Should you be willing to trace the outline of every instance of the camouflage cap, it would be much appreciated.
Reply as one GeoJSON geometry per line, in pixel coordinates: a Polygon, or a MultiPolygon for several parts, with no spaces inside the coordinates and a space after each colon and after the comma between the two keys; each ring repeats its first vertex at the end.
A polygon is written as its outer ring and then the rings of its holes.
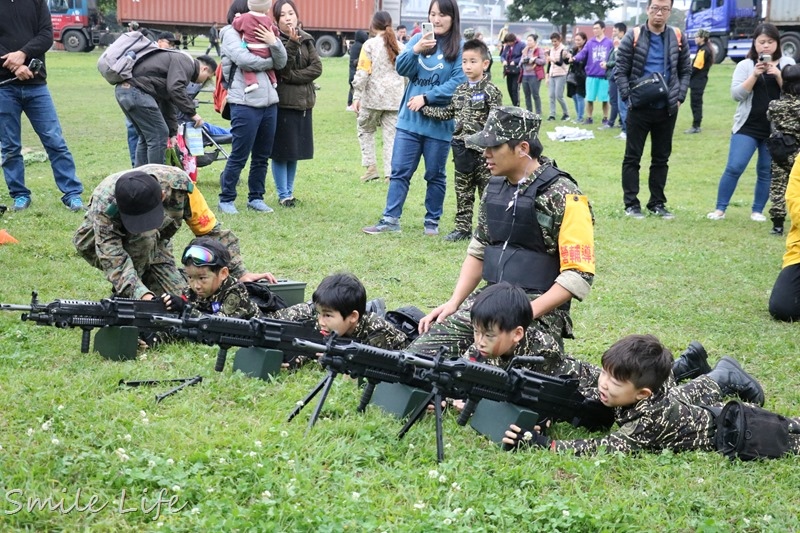
{"type": "Polygon", "coordinates": [[[537,138],[542,118],[538,115],[518,107],[502,106],[491,110],[483,130],[468,137],[465,141],[482,148],[498,146],[512,140],[523,140],[530,141],[537,138]]]}
{"type": "Polygon", "coordinates": [[[697,37],[708,39],[710,36],[710,31],[706,29],[699,29],[696,34],[696,38],[697,37]]]}
{"type": "Polygon", "coordinates": [[[470,27],[463,30],[463,36],[465,40],[470,40],[475,38],[476,33],[475,29],[470,27]]]}

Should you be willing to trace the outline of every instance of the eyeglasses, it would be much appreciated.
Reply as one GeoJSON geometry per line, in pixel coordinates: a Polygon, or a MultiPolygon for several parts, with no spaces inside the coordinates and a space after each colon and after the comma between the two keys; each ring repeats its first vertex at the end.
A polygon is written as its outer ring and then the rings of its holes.
{"type": "Polygon", "coordinates": [[[207,266],[218,266],[218,259],[212,251],[204,247],[197,245],[192,245],[185,250],[182,259],[182,263],[186,264],[191,261],[193,265],[198,267],[207,266]]]}
{"type": "Polygon", "coordinates": [[[671,7],[664,7],[650,6],[649,10],[653,13],[659,14],[660,13],[667,14],[671,12],[671,7]]]}

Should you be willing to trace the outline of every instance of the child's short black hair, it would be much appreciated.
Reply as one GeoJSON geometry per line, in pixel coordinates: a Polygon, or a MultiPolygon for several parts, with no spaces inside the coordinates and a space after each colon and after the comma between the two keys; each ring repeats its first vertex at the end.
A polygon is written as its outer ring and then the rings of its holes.
{"type": "Polygon", "coordinates": [[[483,60],[490,60],[490,54],[487,46],[482,40],[474,38],[466,41],[463,46],[462,53],[465,51],[475,51],[479,53],[483,60]]]}
{"type": "Polygon", "coordinates": [[[799,96],[800,94],[800,65],[794,64],[796,65],[789,65],[783,68],[782,73],[783,84],[782,87],[784,94],[799,96]]]}
{"type": "Polygon", "coordinates": [[[199,237],[192,240],[184,250],[181,261],[184,266],[191,264],[198,267],[208,267],[212,272],[217,273],[224,267],[228,267],[231,261],[231,256],[228,250],[222,243],[215,239],[208,237],[199,237]]]}
{"type": "Polygon", "coordinates": [[[470,312],[470,316],[473,326],[488,330],[496,326],[501,332],[510,332],[521,326],[525,330],[533,322],[533,314],[529,298],[522,288],[513,285],[507,282],[501,282],[487,287],[476,296],[470,312]]]}
{"type": "Polygon", "coordinates": [[[615,343],[603,354],[601,362],[603,369],[615,379],[621,381],[631,381],[636,388],[648,388],[652,391],[658,390],[668,378],[672,370],[673,360],[671,352],[653,335],[628,335],[615,343]]]}
{"type": "Polygon", "coordinates": [[[357,277],[349,273],[335,273],[324,278],[312,295],[312,300],[314,304],[335,310],[345,317],[349,316],[353,311],[357,311],[360,318],[366,315],[366,289],[357,277]]]}

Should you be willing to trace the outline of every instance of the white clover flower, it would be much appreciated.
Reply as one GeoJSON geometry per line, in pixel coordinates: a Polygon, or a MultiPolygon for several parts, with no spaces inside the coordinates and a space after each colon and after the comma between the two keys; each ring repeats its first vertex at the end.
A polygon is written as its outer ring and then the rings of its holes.
{"type": "Polygon", "coordinates": [[[175,484],[176,485],[173,485],[171,489],[173,492],[177,492],[181,491],[181,487],[179,485],[175,484]]]}
{"type": "Polygon", "coordinates": [[[258,463],[255,465],[259,468],[262,468],[263,466],[263,464],[262,463],[258,463]]]}
{"type": "Polygon", "coordinates": [[[451,525],[452,523],[452,519],[448,518],[445,518],[443,522],[446,525],[451,525]]]}
{"type": "Polygon", "coordinates": [[[351,496],[353,500],[358,500],[360,497],[361,496],[360,493],[356,492],[352,492],[351,496]]]}
{"type": "Polygon", "coordinates": [[[164,523],[162,522],[158,522],[157,525],[158,529],[159,528],[163,527],[164,523]]]}
{"type": "Polygon", "coordinates": [[[146,418],[147,416],[146,412],[144,410],[140,410],[140,414],[139,412],[141,418],[146,418]]]}
{"type": "Polygon", "coordinates": [[[225,464],[226,462],[225,458],[221,457],[219,459],[219,464],[225,464]]]}
{"type": "Polygon", "coordinates": [[[57,407],[57,411],[58,410],[60,411],[64,409],[64,405],[60,405],[57,407]]]}
{"type": "Polygon", "coordinates": [[[154,460],[149,460],[148,463],[148,467],[150,467],[151,468],[156,466],[156,464],[154,460]]]}
{"type": "Polygon", "coordinates": [[[32,428],[28,428],[28,430],[26,432],[28,436],[29,436],[33,435],[34,431],[34,429],[32,428]]]}
{"type": "Polygon", "coordinates": [[[190,512],[191,512],[192,515],[196,515],[199,514],[200,510],[198,507],[193,507],[190,512]]]}
{"type": "MultiPolygon", "coordinates": [[[[462,490],[461,489],[460,485],[456,482],[454,482],[451,484],[451,488],[456,491],[462,490]]],[[[460,511],[460,508],[459,509],[460,511]]]]}
{"type": "Polygon", "coordinates": [[[415,447],[413,443],[409,443],[409,449],[414,449],[415,447]]]}
{"type": "Polygon", "coordinates": [[[288,436],[288,432],[286,431],[282,431],[281,430],[280,435],[283,438],[287,438],[288,436]]]}
{"type": "Polygon", "coordinates": [[[0,451],[3,449],[2,445],[0,445],[0,451]]]}
{"type": "Polygon", "coordinates": [[[414,508],[420,510],[424,509],[426,505],[424,502],[419,502],[419,501],[414,504],[414,508]]]}
{"type": "Polygon", "coordinates": [[[262,447],[262,442],[260,440],[256,440],[254,443],[255,447],[260,448],[262,447]]]}
{"type": "Polygon", "coordinates": [[[428,473],[429,478],[437,478],[439,475],[438,471],[434,470],[430,470],[428,473]]]}
{"type": "MultiPolygon", "coordinates": [[[[59,445],[60,443],[59,439],[57,438],[52,438],[51,441],[52,444],[55,445],[59,445]]],[[[0,449],[2,449],[2,446],[0,446],[0,449]]]]}
{"type": "Polygon", "coordinates": [[[126,453],[124,448],[120,448],[122,447],[118,448],[114,451],[118,454],[123,453],[126,453]]]}
{"type": "Polygon", "coordinates": [[[744,516],[743,520],[745,524],[746,525],[750,525],[750,519],[749,519],[745,517],[744,516]]]}
{"type": "Polygon", "coordinates": [[[212,487],[210,487],[207,489],[207,493],[212,493],[216,490],[212,487]]]}
{"type": "Polygon", "coordinates": [[[304,402],[302,400],[298,400],[296,403],[297,408],[298,407],[302,407],[304,406],[304,402]]]}
{"type": "Polygon", "coordinates": [[[457,514],[461,513],[462,509],[459,507],[460,508],[455,508],[452,512],[453,514],[457,514]]]}
{"type": "Polygon", "coordinates": [[[254,457],[257,456],[257,452],[253,451],[250,451],[249,454],[250,457],[254,457]]]}
{"type": "Polygon", "coordinates": [[[567,510],[562,510],[562,514],[564,517],[568,517],[570,514],[571,513],[567,510]]]}
{"type": "Polygon", "coordinates": [[[52,423],[52,419],[49,419],[41,425],[41,430],[44,431],[48,431],[51,429],[52,423]]]}
{"type": "Polygon", "coordinates": [[[291,459],[287,461],[287,465],[291,467],[294,466],[295,462],[296,461],[291,459]]]}
{"type": "Polygon", "coordinates": [[[174,460],[170,458],[169,457],[166,461],[167,466],[168,465],[172,465],[174,464],[174,460]]]}
{"type": "Polygon", "coordinates": [[[696,479],[696,482],[699,484],[703,484],[704,482],[704,478],[700,477],[696,479]]]}
{"type": "Polygon", "coordinates": [[[147,418],[142,418],[141,423],[147,425],[145,424],[149,424],[149,419],[147,418]]]}
{"type": "Polygon", "coordinates": [[[141,361],[147,360],[147,354],[145,351],[138,356],[139,360],[143,360],[141,361]]]}
{"type": "Polygon", "coordinates": [[[123,438],[125,441],[130,442],[132,440],[132,436],[129,434],[125,434],[123,438]]]}
{"type": "Polygon", "coordinates": [[[773,517],[771,515],[767,514],[762,517],[762,520],[766,522],[770,522],[771,521],[773,517]]]}
{"type": "Polygon", "coordinates": [[[272,497],[272,496],[271,492],[268,490],[264,490],[261,495],[263,497],[261,498],[268,499],[272,497]]]}

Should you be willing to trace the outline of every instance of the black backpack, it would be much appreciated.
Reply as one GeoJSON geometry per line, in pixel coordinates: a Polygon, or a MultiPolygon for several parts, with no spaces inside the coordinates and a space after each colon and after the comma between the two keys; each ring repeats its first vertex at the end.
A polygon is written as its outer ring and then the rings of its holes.
{"type": "Polygon", "coordinates": [[[270,313],[288,307],[288,306],[281,296],[271,291],[266,281],[258,281],[256,282],[243,282],[252,301],[256,303],[262,313],[270,313]]]}
{"type": "Polygon", "coordinates": [[[777,130],[772,132],[766,143],[769,152],[774,162],[780,165],[787,165],[790,157],[795,156],[800,148],[798,141],[792,134],[785,134],[777,130]]]}
{"type": "Polygon", "coordinates": [[[732,400],[725,405],[716,419],[716,433],[714,439],[715,446],[718,451],[732,460],[736,458],[745,461],[763,458],[778,458],[789,452],[789,439],[788,420],[782,416],[753,405],[732,400]]]}
{"type": "Polygon", "coordinates": [[[410,341],[415,340],[419,335],[418,329],[420,320],[425,316],[425,313],[415,306],[405,306],[395,310],[386,312],[385,319],[406,335],[410,341]]]}

